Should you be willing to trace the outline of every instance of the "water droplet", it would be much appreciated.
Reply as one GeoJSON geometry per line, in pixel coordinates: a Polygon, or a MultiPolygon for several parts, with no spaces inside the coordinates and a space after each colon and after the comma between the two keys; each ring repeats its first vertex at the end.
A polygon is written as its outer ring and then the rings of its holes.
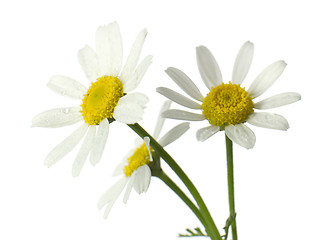
{"type": "Polygon", "coordinates": [[[63,110],[62,108],[62,113],[68,114],[70,111],[70,109],[68,108],[64,108],[63,110]]]}

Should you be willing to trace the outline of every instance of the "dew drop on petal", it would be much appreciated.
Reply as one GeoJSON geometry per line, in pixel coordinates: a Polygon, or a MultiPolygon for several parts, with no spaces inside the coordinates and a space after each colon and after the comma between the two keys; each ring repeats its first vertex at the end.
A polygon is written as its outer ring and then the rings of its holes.
{"type": "Polygon", "coordinates": [[[63,114],[67,114],[70,113],[70,109],[68,108],[64,108],[59,111],[63,114]]]}

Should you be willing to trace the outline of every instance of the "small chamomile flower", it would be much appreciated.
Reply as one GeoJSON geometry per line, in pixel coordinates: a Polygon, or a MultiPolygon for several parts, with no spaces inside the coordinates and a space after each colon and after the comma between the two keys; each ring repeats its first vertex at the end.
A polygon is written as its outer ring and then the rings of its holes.
{"type": "MultiPolygon", "coordinates": [[[[106,206],[104,214],[104,218],[107,218],[112,207],[122,192],[126,188],[123,200],[124,204],[128,201],[132,188],[134,188],[136,192],[140,194],[147,191],[151,180],[151,170],[149,165],[153,160],[154,151],[150,145],[150,138],[146,136],[143,140],[139,139],[136,147],[130,152],[127,155],[123,160],[116,168],[113,175],[117,176],[121,175],[120,179],[110,188],[103,194],[98,203],[98,208],[100,209],[106,206]]],[[[163,148],[180,137],[189,129],[189,123],[185,122],[174,127],[158,140],[158,142],[163,148]]],[[[160,113],[153,136],[156,140],[158,138],[164,123],[164,118],[160,117],[160,113]]],[[[169,108],[171,102],[169,101],[164,104],[161,110],[161,113],[169,108]]]]}
{"type": "Polygon", "coordinates": [[[188,76],[180,70],[175,68],[169,68],[165,71],[177,85],[188,95],[201,103],[194,101],[170,89],[162,87],[157,88],[157,92],[163,95],[181,105],[191,109],[201,110],[203,114],[198,114],[180,110],[168,110],[163,113],[163,117],[182,120],[199,121],[208,120],[210,126],[198,130],[196,136],[199,141],[204,141],[221,130],[225,130],[226,135],[233,141],[242,146],[248,149],[254,146],[256,138],[252,130],[245,125],[246,122],[255,126],[273,129],[286,130],[290,127],[287,121],[283,116],[277,114],[264,112],[254,112],[255,108],[261,110],[274,108],[286,105],[297,101],[301,99],[300,93],[288,92],[277,95],[258,102],[254,103],[254,99],[258,97],[266,91],[278,78],[286,67],[286,63],[282,61],[275,62],[262,71],[247,90],[241,86],[249,70],[253,57],[254,45],[250,42],[246,42],[241,48],[236,58],[232,75],[232,81],[228,83],[223,83],[221,72],[217,63],[210,51],[205,46],[200,46],[196,48],[197,63],[202,80],[209,90],[209,93],[204,97],[196,86],[188,76]]]}
{"type": "Polygon", "coordinates": [[[146,29],[142,30],[137,37],[126,62],[122,69],[123,50],[120,30],[117,23],[113,22],[106,26],[99,27],[96,32],[96,51],[87,45],[78,52],[78,60],[86,76],[91,83],[90,87],[87,88],[76,80],[61,75],[53,76],[47,86],[52,90],[64,96],[70,97],[81,101],[80,106],[54,109],[43,112],[34,117],[32,121],[32,126],[37,127],[55,128],[70,125],[80,121],[84,122],[81,126],[49,153],[45,160],[46,166],[51,166],[57,162],[74,148],[86,134],[84,141],[73,164],[72,172],[73,176],[78,176],[89,154],[90,156],[90,162],[94,165],[99,162],[102,156],[109,131],[109,123],[115,120],[127,124],[132,124],[142,119],[143,111],[148,100],[146,95],[139,93],[128,93],[135,89],[138,85],[152,61],[152,56],[145,57],[137,67],[137,65],[145,38],[147,34],[146,29]]]}

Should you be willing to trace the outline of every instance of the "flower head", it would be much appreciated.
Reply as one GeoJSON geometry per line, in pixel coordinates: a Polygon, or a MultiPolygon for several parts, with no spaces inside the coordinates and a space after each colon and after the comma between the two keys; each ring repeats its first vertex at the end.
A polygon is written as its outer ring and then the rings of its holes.
{"type": "MultiPolygon", "coordinates": [[[[107,205],[104,214],[104,218],[107,218],[112,207],[124,189],[126,188],[123,200],[125,204],[128,200],[133,187],[136,192],[140,194],[147,191],[150,184],[151,176],[151,169],[149,165],[153,160],[154,151],[150,145],[150,137],[145,137],[142,141],[138,141],[137,145],[123,160],[116,168],[114,172],[114,176],[118,176],[121,175],[121,178],[110,188],[103,194],[98,203],[98,208],[100,209],[107,205]]],[[[173,128],[158,140],[161,146],[166,146],[180,137],[189,129],[189,123],[181,123],[173,128]]],[[[164,123],[164,118],[161,117],[160,114],[157,123],[153,136],[156,140],[159,136],[164,123]]],[[[161,113],[170,107],[171,102],[169,101],[164,104],[161,110],[161,113]]]]}
{"type": "Polygon", "coordinates": [[[43,112],[34,117],[32,121],[32,126],[52,128],[70,125],[82,120],[84,123],[74,132],[50,152],[44,161],[47,166],[51,166],[62,158],[74,148],[86,134],[84,141],[74,162],[72,172],[74,176],[78,176],[89,154],[90,156],[90,162],[94,165],[100,161],[108,135],[109,129],[109,123],[115,120],[127,124],[132,124],[142,119],[143,111],[148,100],[146,95],[139,93],[128,93],[136,88],[152,61],[152,56],[145,57],[137,67],[137,65],[147,32],[144,28],[137,37],[126,62],[122,69],[122,43],[121,34],[117,23],[113,22],[106,26],[102,26],[97,29],[96,36],[96,51],[87,45],[78,52],[78,60],[91,84],[89,89],[77,81],[61,75],[53,76],[47,86],[52,90],[64,96],[70,97],[81,101],[80,106],[76,107],[54,109],[43,112]]]}
{"type": "Polygon", "coordinates": [[[249,70],[253,57],[254,47],[251,42],[246,42],[241,48],[237,56],[233,69],[232,80],[228,83],[223,83],[221,72],[217,63],[210,51],[205,46],[199,46],[196,50],[198,67],[202,79],[209,91],[205,97],[186,74],[180,70],[175,68],[168,68],[166,72],[184,92],[199,102],[194,101],[172,90],[163,87],[157,88],[157,92],[183,106],[193,109],[201,110],[201,115],[180,110],[168,110],[163,113],[163,117],[184,120],[190,120],[195,121],[208,120],[210,126],[198,130],[196,136],[199,141],[204,141],[216,133],[221,130],[225,130],[226,135],[233,141],[246,148],[253,148],[256,140],[254,133],[245,124],[246,122],[256,126],[274,129],[287,130],[289,127],[287,120],[282,116],[274,113],[256,112],[253,110],[258,109],[263,110],[283,106],[295,102],[301,99],[300,94],[292,92],[284,93],[274,96],[259,102],[254,103],[254,99],[264,93],[278,78],[286,67],[286,63],[282,61],[275,62],[269,66],[259,74],[251,85],[247,90],[241,86],[249,70]]]}

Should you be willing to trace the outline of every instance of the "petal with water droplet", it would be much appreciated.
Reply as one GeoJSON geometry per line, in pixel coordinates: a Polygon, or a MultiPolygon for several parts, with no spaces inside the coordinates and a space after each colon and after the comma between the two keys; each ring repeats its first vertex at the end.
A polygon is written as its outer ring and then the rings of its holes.
{"type": "Polygon", "coordinates": [[[225,132],[228,137],[229,138],[234,142],[241,146],[246,148],[249,149],[254,147],[256,140],[255,134],[254,134],[252,130],[243,124],[238,124],[234,125],[229,125],[225,127],[225,132]]]}
{"type": "Polygon", "coordinates": [[[82,113],[81,115],[80,110],[81,108],[77,107],[69,107],[65,108],[60,108],[48,110],[41,113],[34,117],[32,121],[32,127],[37,127],[54,128],[61,127],[73,124],[81,120],[83,120],[82,113]]]}
{"type": "Polygon", "coordinates": [[[76,99],[80,99],[81,100],[85,94],[87,90],[87,88],[77,81],[68,77],[59,75],[55,75],[54,77],[53,75],[47,85],[51,90],[63,96],[65,96],[76,99]]]}

